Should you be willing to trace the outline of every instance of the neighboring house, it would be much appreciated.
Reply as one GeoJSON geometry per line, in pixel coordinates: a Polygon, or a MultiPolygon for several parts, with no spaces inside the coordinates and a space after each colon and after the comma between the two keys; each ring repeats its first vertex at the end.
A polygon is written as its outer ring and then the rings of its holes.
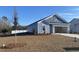
{"type": "Polygon", "coordinates": [[[58,33],[69,33],[70,29],[69,23],[67,22],[62,18],[58,15],[50,15],[40,20],[33,23],[29,25],[28,25],[27,29],[29,33],[30,32],[36,34],[45,34],[58,33]]]}
{"type": "Polygon", "coordinates": [[[73,33],[79,33],[79,18],[74,18],[70,23],[70,32],[73,33]]]}

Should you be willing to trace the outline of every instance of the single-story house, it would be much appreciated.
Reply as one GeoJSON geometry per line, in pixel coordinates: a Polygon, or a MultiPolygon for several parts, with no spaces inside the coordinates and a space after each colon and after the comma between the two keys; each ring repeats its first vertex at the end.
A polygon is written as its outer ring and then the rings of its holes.
{"type": "Polygon", "coordinates": [[[65,20],[61,17],[59,15],[55,14],[56,15],[50,15],[39,20],[27,26],[27,31],[31,33],[38,34],[46,34],[59,33],[69,33],[70,29],[70,24],[65,20]]]}
{"type": "Polygon", "coordinates": [[[70,32],[75,33],[79,33],[79,18],[74,18],[70,23],[70,32]]]}

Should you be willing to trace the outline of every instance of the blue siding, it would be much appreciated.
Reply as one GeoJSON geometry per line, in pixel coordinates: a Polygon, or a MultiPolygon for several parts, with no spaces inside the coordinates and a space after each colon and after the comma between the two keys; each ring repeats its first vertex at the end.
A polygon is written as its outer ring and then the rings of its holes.
{"type": "Polygon", "coordinates": [[[32,23],[34,24],[29,25],[27,29],[29,33],[30,31],[32,34],[34,30],[36,34],[37,32],[37,23],[32,23]]]}

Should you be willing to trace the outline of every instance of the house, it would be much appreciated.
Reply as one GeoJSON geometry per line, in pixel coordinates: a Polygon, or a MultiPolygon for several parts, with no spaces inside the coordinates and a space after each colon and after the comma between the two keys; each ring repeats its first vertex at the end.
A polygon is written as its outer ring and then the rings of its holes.
{"type": "Polygon", "coordinates": [[[70,32],[73,33],[79,33],[79,18],[74,18],[70,23],[70,32]]]}
{"type": "Polygon", "coordinates": [[[39,20],[29,25],[28,26],[27,28],[28,32],[36,34],[46,34],[59,33],[69,33],[70,29],[69,23],[66,21],[61,17],[59,15],[55,14],[56,15],[50,15],[39,20]]]}

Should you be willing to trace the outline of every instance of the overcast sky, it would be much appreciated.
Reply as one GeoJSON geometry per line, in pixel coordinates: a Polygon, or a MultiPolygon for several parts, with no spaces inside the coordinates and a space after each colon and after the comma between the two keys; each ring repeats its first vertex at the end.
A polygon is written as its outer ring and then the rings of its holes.
{"type": "MultiPolygon", "coordinates": [[[[16,8],[18,15],[18,20],[20,25],[28,25],[36,21],[49,15],[57,14],[64,18],[65,20],[69,22],[74,18],[79,18],[79,7],[77,6],[17,6],[16,8]]],[[[0,6],[0,17],[5,16],[7,16],[10,22],[13,22],[13,13],[14,7],[12,6],[0,6]]]]}

